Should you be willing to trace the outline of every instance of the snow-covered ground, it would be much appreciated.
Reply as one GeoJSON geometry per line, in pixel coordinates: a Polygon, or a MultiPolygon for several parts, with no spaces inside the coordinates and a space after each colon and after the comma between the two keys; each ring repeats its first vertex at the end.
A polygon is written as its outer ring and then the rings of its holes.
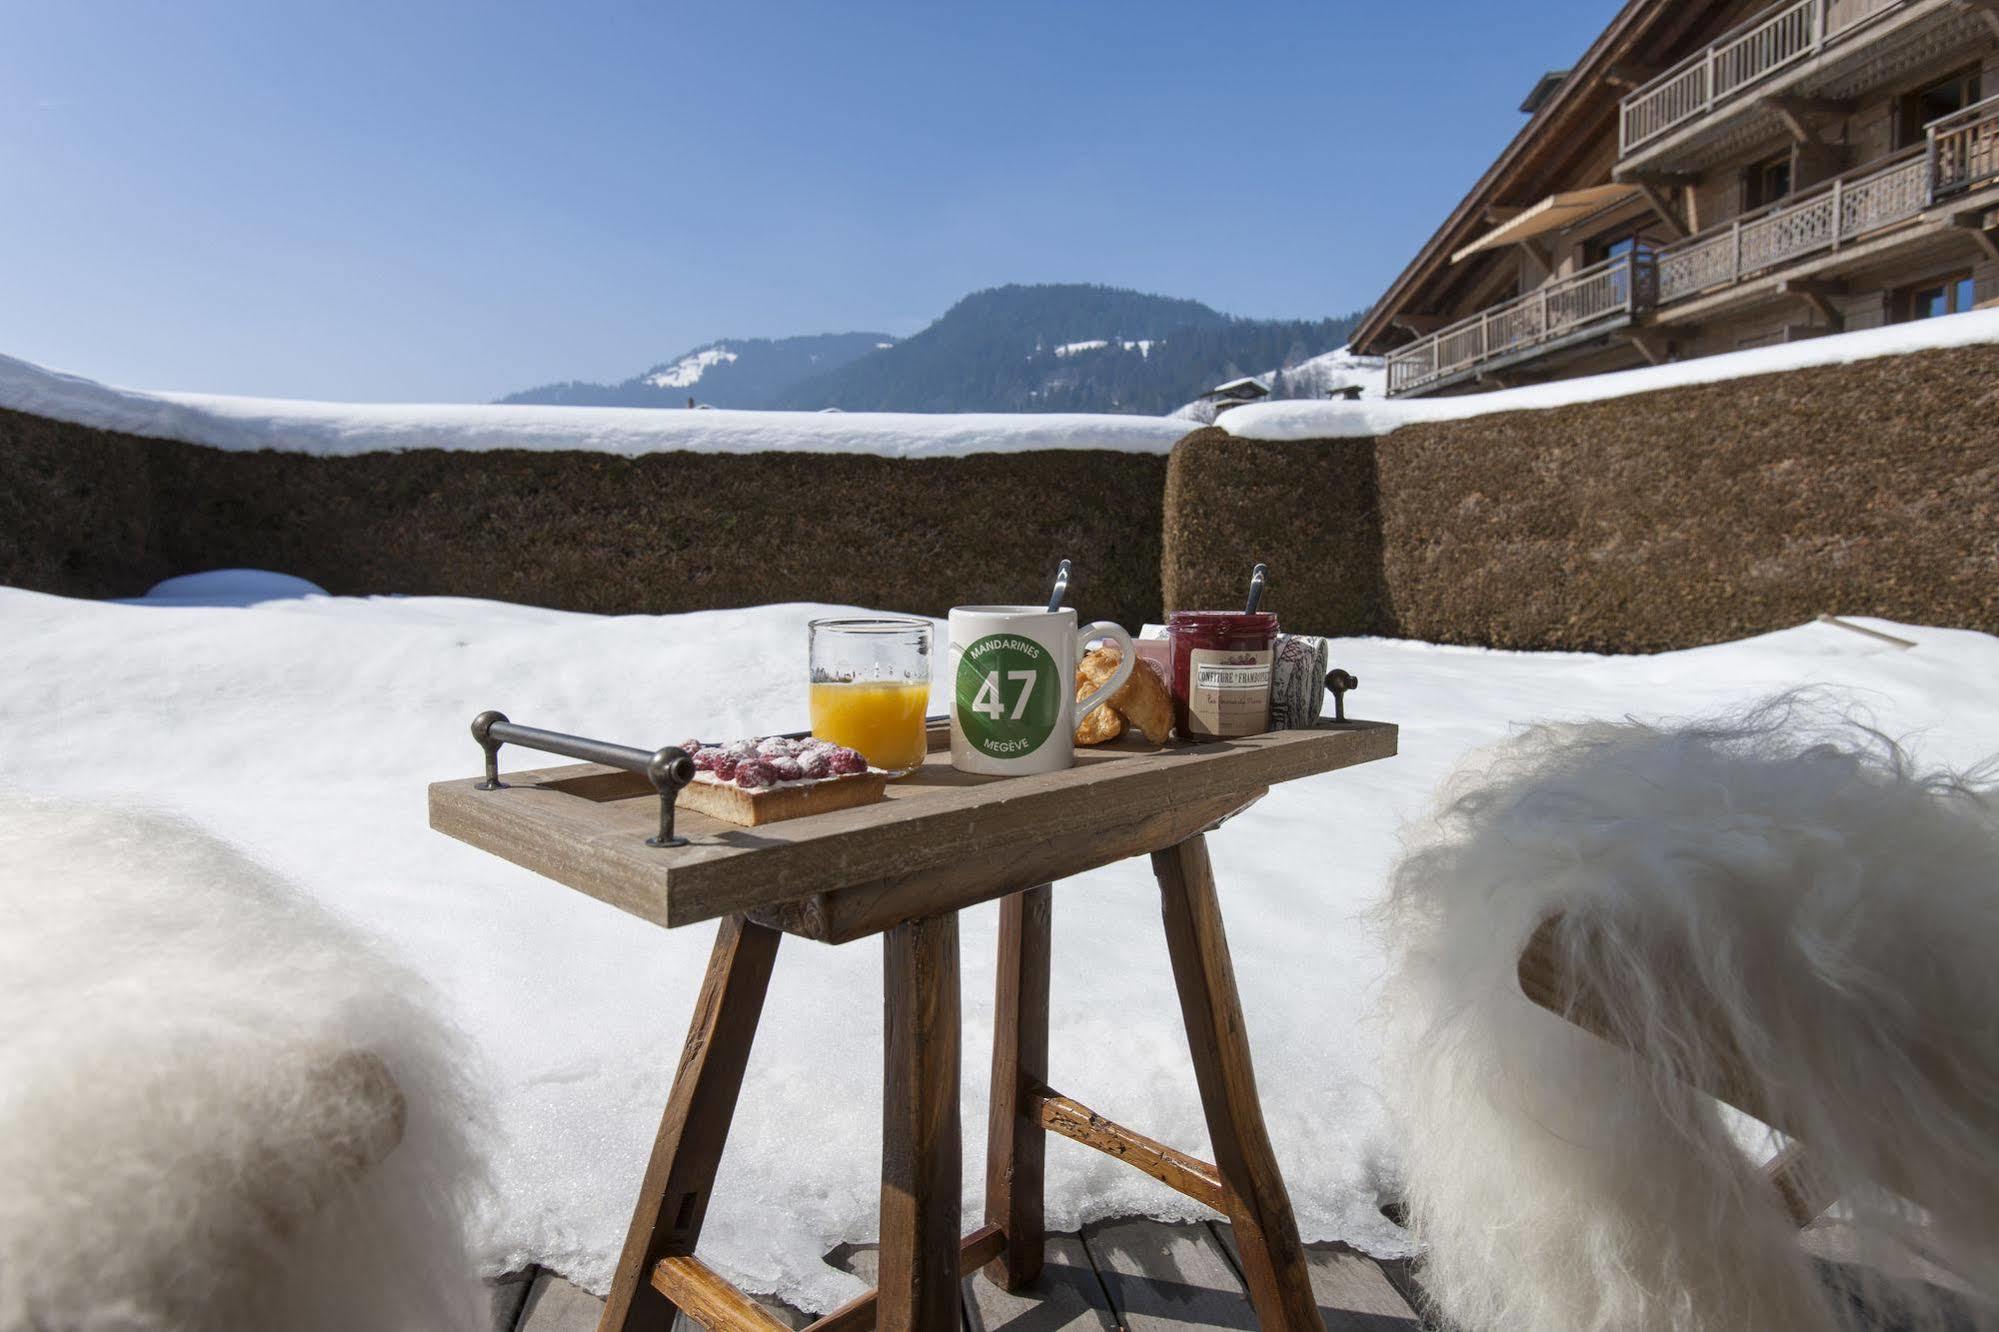
{"type": "Polygon", "coordinates": [[[1999,312],[1996,308],[1625,371],[1456,397],[1390,400],[1371,392],[1360,401],[1303,401],[1257,403],[1233,409],[1220,418],[1221,427],[1239,437],[1273,441],[1380,436],[1408,424],[1459,419],[1496,412],[1547,408],[1801,368],[1838,364],[1921,351],[1999,342],[1999,312]]]}
{"type": "Polygon", "coordinates": [[[1186,422],[1169,418],[1103,414],[999,414],[831,413],[725,410],[691,412],[663,409],[469,404],[354,404],[254,398],[118,388],[0,355],[0,406],[98,428],[235,450],[271,449],[333,456],[421,448],[460,450],[588,450],[627,455],[680,451],[740,454],[779,451],[925,457],[1057,449],[1085,449],[1164,454],[1188,431],[1186,422]]]}
{"type": "MultiPolygon", "coordinates": [[[[1363,400],[1382,399],[1386,388],[1386,370],[1383,358],[1355,354],[1346,346],[1282,369],[1249,376],[1273,394],[1271,402],[1324,400],[1335,391],[1359,388],[1363,400]]],[[[1171,414],[1176,418],[1200,424],[1213,424],[1218,418],[1216,401],[1205,398],[1184,405],[1171,414]]]]}
{"type": "MultiPolygon", "coordinates": [[[[167,806],[200,821],[382,940],[422,972],[486,1058],[501,1198],[482,1226],[493,1271],[536,1260],[603,1288],[663,1101],[713,930],[663,931],[427,830],[425,784],[477,771],[468,719],[493,706],[522,721],[642,744],[790,729],[806,723],[804,621],[830,608],[796,605],[662,617],[604,618],[462,599],[279,597],[238,578],[208,607],[183,583],[177,604],[105,604],[0,588],[0,787],[167,806]]],[[[1366,1020],[1383,950],[1359,917],[1379,893],[1402,826],[1461,755],[1534,718],[1702,713],[1810,682],[1843,687],[1927,759],[1966,766],[1999,747],[1999,638],[1870,622],[1918,643],[1911,651],[1818,623],[1735,644],[1648,657],[1502,653],[1381,640],[1340,640],[1334,659],[1363,680],[1354,711],[1402,725],[1400,758],[1283,786],[1211,839],[1271,1130],[1305,1234],[1396,1254],[1404,1240],[1376,1210],[1376,1185],[1394,1148],[1375,1093],[1378,1040],[1366,1020]]],[[[859,1289],[818,1255],[874,1233],[879,1148],[880,948],[834,948],[786,942],[709,1221],[704,1254],[750,1287],[823,1308],[859,1289]]],[[[1138,861],[1068,881],[1057,891],[1051,1080],[1061,1090],[1180,1147],[1206,1149],[1147,866],[1138,861]]],[[[1049,1220],[1061,1228],[1107,1213],[1194,1214],[1191,1204],[1132,1171],[1057,1138],[1049,1148],[1049,1220]]],[[[996,908],[968,911],[964,936],[966,1200],[978,1206],[996,908]]]]}

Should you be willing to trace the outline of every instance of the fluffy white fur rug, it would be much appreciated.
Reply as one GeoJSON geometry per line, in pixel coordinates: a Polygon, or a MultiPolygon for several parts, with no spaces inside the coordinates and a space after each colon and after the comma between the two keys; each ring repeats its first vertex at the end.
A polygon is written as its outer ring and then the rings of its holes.
{"type": "Polygon", "coordinates": [[[489,1307],[459,1225],[481,1179],[466,1150],[455,1055],[414,982],[267,872],[198,830],[161,815],[0,795],[0,1210],[0,1332],[120,1332],[486,1328],[489,1307]]]}
{"type": "MultiPolygon", "coordinates": [[[[1427,1250],[1420,1277],[1439,1311],[1461,1328],[1581,1332],[1833,1329],[1876,1325],[1824,1285],[1744,1143],[1770,1155],[1776,1141],[1689,1088],[1718,1067],[1714,1040],[1696,1015],[1712,1010],[1766,1080],[1771,1119],[1793,1125],[1868,1265],[1913,1242],[1988,1298],[1999,1295],[1999,815],[1973,782],[1916,773],[1896,746],[1858,727],[1816,719],[1790,698],[1732,722],[1665,730],[1630,723],[1535,729],[1468,765],[1446,789],[1439,815],[1398,864],[1381,918],[1398,961],[1385,993],[1410,1223],[1427,1250]],[[1515,963],[1538,923],[1564,912],[1559,950],[1571,975],[1613,999],[1606,1016],[1633,1057],[1528,1003],[1517,986],[1515,963]]],[[[1999,1309],[1977,1298],[1950,1321],[1928,1290],[1869,1275],[1860,1296],[1873,1309],[1899,1305],[1895,1327],[1999,1327],[1999,1309]]]]}

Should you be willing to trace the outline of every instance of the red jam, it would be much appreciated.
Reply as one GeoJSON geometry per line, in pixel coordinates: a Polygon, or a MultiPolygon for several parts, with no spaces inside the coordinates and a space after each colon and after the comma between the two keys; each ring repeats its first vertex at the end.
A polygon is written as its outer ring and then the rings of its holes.
{"type": "Polygon", "coordinates": [[[1228,738],[1261,733],[1269,729],[1270,680],[1278,623],[1275,614],[1232,611],[1181,611],[1172,613],[1167,624],[1173,663],[1171,684],[1177,733],[1184,739],[1228,738]]]}

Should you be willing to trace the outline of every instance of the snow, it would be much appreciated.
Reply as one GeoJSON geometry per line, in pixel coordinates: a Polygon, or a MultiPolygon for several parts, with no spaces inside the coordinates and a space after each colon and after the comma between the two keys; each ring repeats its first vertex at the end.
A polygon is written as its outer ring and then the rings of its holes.
{"type": "MultiPolygon", "coordinates": [[[[601,617],[453,598],[290,597],[242,607],[100,604],[0,588],[0,788],[170,806],[268,864],[421,971],[489,1065],[490,1133],[501,1196],[479,1227],[490,1271],[541,1261],[601,1291],[613,1264],[714,931],[659,929],[428,830],[425,784],[477,772],[469,718],[493,706],[521,721],[648,746],[696,734],[742,736],[803,727],[805,621],[850,609],[799,604],[663,617],[601,617]]],[[[1383,968],[1381,945],[1359,918],[1379,893],[1402,826],[1461,755],[1532,719],[1703,712],[1813,681],[1845,687],[1927,758],[1967,766],[1999,735],[1999,638],[1867,620],[1918,645],[1910,651],[1819,623],[1729,645],[1653,656],[1506,653],[1362,638],[1336,641],[1334,660],[1363,680],[1353,711],[1402,724],[1399,758],[1283,785],[1211,838],[1270,1128],[1305,1234],[1395,1255],[1407,1246],[1376,1206],[1394,1138],[1376,1098],[1377,1035],[1364,1018],[1383,968]]],[[[880,948],[784,945],[703,1242],[703,1255],[749,1287],[823,1309],[857,1292],[859,1283],[818,1261],[832,1244],[874,1235],[879,1164],[880,948]]],[[[1051,1084],[1187,1151],[1207,1150],[1147,865],[1135,860],[1066,881],[1056,899],[1051,1084]]],[[[1196,1215],[1194,1206],[1132,1170],[1058,1139],[1049,1146],[1049,1221],[1059,1229],[1115,1214],[1196,1215]]],[[[979,1204],[996,908],[964,913],[964,1112],[967,1229],[979,1204]]]]}
{"type": "MultiPolygon", "coordinates": [[[[1266,371],[1231,383],[1253,382],[1277,395],[1272,401],[1323,399],[1333,392],[1358,387],[1366,399],[1383,398],[1386,388],[1386,370],[1383,358],[1359,355],[1344,346],[1281,370],[1266,371]]],[[[1214,393],[1231,386],[1226,384],[1172,412],[1173,418],[1211,425],[1222,415],[1232,415],[1242,407],[1231,407],[1227,413],[1218,413],[1214,393]]]]}
{"type": "Polygon", "coordinates": [[[171,577],[154,585],[143,596],[126,604],[198,606],[226,606],[245,607],[275,600],[328,595],[323,588],[303,578],[260,570],[232,568],[171,577]]]}
{"type": "Polygon", "coordinates": [[[240,451],[273,450],[335,456],[424,448],[455,450],[589,450],[629,456],[674,451],[738,454],[780,451],[908,457],[937,457],[1057,449],[1165,454],[1188,430],[1184,420],[1107,414],[991,414],[841,413],[716,410],[698,413],[668,409],[476,404],[352,404],[123,389],[0,355],[0,406],[103,429],[240,451]]]}
{"type": "MultiPolygon", "coordinates": [[[[1093,350],[1103,349],[1112,345],[1112,339],[1094,339],[1059,345],[1054,348],[1054,354],[1059,358],[1093,350]]],[[[1117,340],[1117,345],[1124,351],[1138,350],[1142,357],[1149,356],[1149,351],[1155,340],[1149,339],[1117,340]]]]}
{"type": "Polygon", "coordinates": [[[1461,419],[1497,412],[1548,408],[1795,369],[1843,364],[1885,356],[1999,342],[1999,310],[1978,311],[1625,371],[1459,397],[1392,400],[1369,395],[1358,402],[1275,402],[1250,405],[1226,412],[1218,423],[1230,433],[1244,438],[1279,441],[1380,436],[1408,424],[1461,419]]]}
{"type": "Polygon", "coordinates": [[[689,388],[699,382],[706,370],[720,363],[737,361],[739,355],[723,346],[716,346],[690,354],[669,367],[646,376],[646,382],[661,388],[689,388]]]}

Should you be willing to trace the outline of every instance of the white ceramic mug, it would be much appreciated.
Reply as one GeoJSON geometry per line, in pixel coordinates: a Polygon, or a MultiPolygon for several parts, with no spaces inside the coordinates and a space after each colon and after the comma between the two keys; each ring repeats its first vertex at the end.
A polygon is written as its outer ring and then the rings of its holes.
{"type": "Polygon", "coordinates": [[[962,771],[992,775],[1022,775],[1066,769],[1074,763],[1074,732],[1077,720],[1102,705],[1128,680],[1137,659],[1133,642],[1123,628],[1105,621],[1078,628],[1076,612],[1068,607],[1052,612],[1037,606],[964,606],[950,610],[949,641],[953,689],[950,736],[953,767],[962,771]],[[1120,646],[1120,664],[1105,685],[1080,701],[1075,697],[1075,669],[1090,642],[1107,638],[1120,646]]]}

